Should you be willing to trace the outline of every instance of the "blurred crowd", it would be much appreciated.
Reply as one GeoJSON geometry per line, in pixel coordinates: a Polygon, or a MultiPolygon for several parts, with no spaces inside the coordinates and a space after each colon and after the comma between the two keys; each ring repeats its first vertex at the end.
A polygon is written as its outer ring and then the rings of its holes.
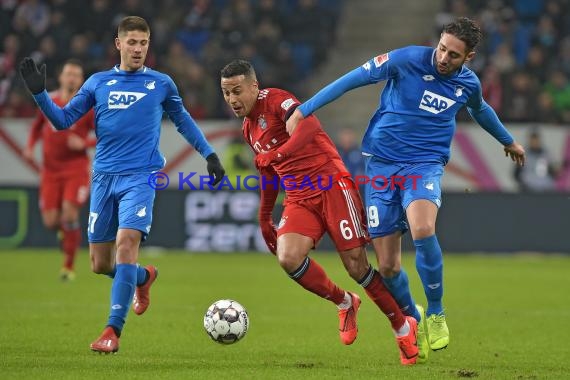
{"type": "MultiPolygon", "coordinates": [[[[170,74],[177,84],[187,107],[196,119],[232,117],[223,103],[218,82],[219,70],[229,61],[239,57],[252,61],[257,70],[263,87],[277,86],[291,91],[301,98],[308,96],[307,79],[326,60],[329,50],[336,42],[337,25],[345,2],[341,0],[163,0],[159,2],[151,0],[0,0],[0,117],[27,117],[34,114],[35,108],[17,74],[17,64],[25,55],[30,55],[40,64],[47,63],[48,91],[57,87],[57,73],[63,61],[72,57],[82,60],[88,75],[111,67],[118,62],[118,53],[113,45],[118,22],[123,16],[135,14],[147,18],[151,27],[151,47],[147,61],[148,66],[170,74]]],[[[570,12],[570,0],[444,0],[444,8],[436,17],[437,35],[443,25],[458,16],[473,16],[482,27],[484,38],[470,67],[480,75],[484,97],[505,122],[539,122],[566,125],[570,124],[570,23],[565,20],[570,12]]],[[[465,111],[459,114],[459,120],[470,118],[465,111]]]]}
{"type": "Polygon", "coordinates": [[[219,71],[229,61],[236,58],[250,59],[256,68],[263,87],[277,86],[294,92],[300,97],[307,95],[306,80],[327,58],[328,49],[335,45],[337,26],[344,0],[163,0],[159,1],[147,0],[0,0],[0,117],[28,117],[34,115],[35,108],[17,73],[18,62],[25,56],[31,55],[38,64],[47,63],[47,90],[57,88],[57,74],[63,62],[69,58],[79,59],[84,64],[87,76],[97,71],[108,69],[120,61],[114,43],[118,22],[126,15],[137,15],[146,19],[151,27],[151,46],[146,62],[147,66],[170,74],[174,79],[189,111],[196,119],[232,117],[223,103],[219,87],[219,71]]]}
{"type": "MultiPolygon", "coordinates": [[[[568,17],[570,13],[570,0],[446,0],[444,10],[436,16],[437,39],[443,25],[458,16],[469,15],[477,20],[482,29],[484,37],[482,43],[477,50],[476,58],[469,65],[480,77],[484,96],[487,101],[497,112],[504,121],[515,122],[537,122],[570,125],[570,23],[568,17]]],[[[469,117],[466,112],[460,116],[465,119],[469,117]]]]}

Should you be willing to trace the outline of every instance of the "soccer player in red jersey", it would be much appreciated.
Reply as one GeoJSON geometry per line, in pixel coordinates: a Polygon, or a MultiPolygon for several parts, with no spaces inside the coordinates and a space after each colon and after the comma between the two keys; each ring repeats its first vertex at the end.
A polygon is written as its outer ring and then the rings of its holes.
{"type": "MultiPolygon", "coordinates": [[[[74,270],[75,256],[81,242],[81,235],[79,219],[80,209],[89,196],[90,162],[87,153],[87,148],[95,146],[95,139],[89,137],[90,132],[94,129],[94,122],[93,111],[92,110],[69,129],[62,131],[57,131],[40,111],[33,123],[26,148],[23,153],[28,160],[33,158],[33,150],[39,139],[43,140],[43,150],[41,170],[40,193],[40,208],[44,225],[48,228],[61,232],[61,248],[64,254],[64,262],[61,271],[61,280],[71,280],[75,277],[74,270]]],[[[79,61],[70,60],[65,63],[59,76],[59,89],[51,95],[54,102],[63,107],[75,94],[83,83],[84,79],[83,69],[79,61]]]]}
{"type": "Polygon", "coordinates": [[[418,353],[416,340],[417,324],[414,318],[404,316],[393,298],[385,287],[379,274],[368,262],[365,247],[369,240],[366,228],[364,209],[358,192],[333,143],[323,130],[317,118],[312,116],[303,120],[304,126],[298,130],[303,132],[289,136],[285,128],[286,120],[300,103],[295,96],[286,91],[275,88],[259,89],[254,69],[248,61],[234,60],[221,70],[221,86],[224,98],[237,117],[244,117],[242,130],[245,139],[255,152],[255,163],[261,175],[260,182],[261,195],[259,217],[261,230],[268,247],[277,257],[279,263],[292,279],[307,290],[334,303],[338,307],[340,338],[344,344],[352,344],[357,336],[357,314],[361,301],[357,294],[342,289],[331,280],[320,265],[307,255],[327,231],[330,235],[350,276],[360,284],[371,299],[389,319],[396,336],[402,364],[414,364],[418,353]],[[272,221],[272,211],[281,185],[286,188],[286,196],[282,218],[277,228],[272,221]]]}

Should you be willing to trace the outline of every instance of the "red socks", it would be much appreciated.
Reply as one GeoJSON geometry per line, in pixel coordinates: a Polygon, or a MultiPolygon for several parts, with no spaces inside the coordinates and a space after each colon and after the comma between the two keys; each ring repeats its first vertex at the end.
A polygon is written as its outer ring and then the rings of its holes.
{"type": "Polygon", "coordinates": [[[289,276],[307,290],[323,298],[331,301],[337,305],[344,301],[345,291],[341,289],[329,279],[323,268],[315,261],[307,257],[303,262],[300,267],[293,272],[289,273],[289,276]]]}
{"type": "Polygon", "coordinates": [[[397,331],[405,324],[405,317],[402,313],[398,305],[391,294],[383,283],[380,275],[377,271],[370,267],[366,275],[358,282],[364,289],[369,297],[381,310],[387,317],[389,319],[393,329],[397,331]]]}
{"type": "Polygon", "coordinates": [[[79,226],[69,225],[62,226],[63,235],[62,244],[62,248],[64,255],[64,268],[69,270],[73,270],[75,258],[76,254],[81,242],[81,232],[79,226]]]}
{"type": "MultiPolygon", "coordinates": [[[[322,267],[315,261],[307,257],[298,269],[288,275],[309,291],[338,305],[344,300],[345,291],[341,289],[329,279],[322,267]]],[[[370,266],[369,270],[363,278],[358,282],[364,289],[371,300],[377,305],[390,321],[393,329],[397,331],[405,324],[405,318],[396,302],[382,281],[380,274],[370,266]]]]}

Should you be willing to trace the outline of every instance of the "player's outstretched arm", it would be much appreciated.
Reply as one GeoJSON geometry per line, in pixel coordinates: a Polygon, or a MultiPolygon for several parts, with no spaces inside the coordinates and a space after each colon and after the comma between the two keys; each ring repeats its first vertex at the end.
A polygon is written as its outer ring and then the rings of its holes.
{"type": "Polygon", "coordinates": [[[361,66],[349,72],[326,86],[319,91],[312,97],[301,105],[300,105],[286,122],[286,129],[290,136],[297,126],[297,124],[303,117],[307,117],[317,110],[340,97],[348,91],[371,83],[368,77],[363,74],[361,66]]]}
{"type": "Polygon", "coordinates": [[[277,249],[277,232],[272,217],[272,212],[279,193],[279,178],[276,172],[271,168],[258,168],[260,174],[263,179],[260,179],[260,205],[258,214],[261,231],[267,246],[272,253],[276,255],[277,249]]]}
{"type": "Polygon", "coordinates": [[[498,141],[504,146],[505,155],[510,158],[519,165],[524,165],[525,159],[525,151],[522,145],[518,144],[499,119],[496,113],[481,97],[477,108],[467,107],[468,111],[474,120],[498,141]]]}
{"type": "Polygon", "coordinates": [[[163,103],[163,108],[176,126],[178,132],[185,138],[188,143],[194,147],[207,162],[207,171],[213,178],[211,185],[215,186],[220,182],[225,174],[225,171],[216,153],[205,137],[202,131],[188,112],[184,107],[175,84],[173,80],[167,75],[166,85],[168,86],[166,99],[163,103]]]}
{"type": "Polygon", "coordinates": [[[299,149],[305,146],[311,142],[320,129],[320,124],[316,117],[311,116],[301,120],[300,125],[300,129],[287,140],[283,145],[272,151],[258,154],[255,158],[255,162],[257,166],[262,168],[270,165],[273,163],[277,163],[293,155],[299,149]]]}
{"type": "Polygon", "coordinates": [[[304,116],[302,112],[301,112],[298,107],[291,115],[289,118],[286,122],[286,130],[289,135],[292,136],[294,131],[298,125],[304,118],[304,116]]]}
{"type": "Polygon", "coordinates": [[[30,91],[39,107],[55,128],[59,130],[66,129],[72,125],[82,116],[89,111],[93,105],[88,96],[82,93],[83,87],[80,91],[63,109],[52,101],[45,89],[45,63],[39,69],[31,57],[26,57],[21,61],[19,71],[29,91],[30,91]]]}
{"type": "Polygon", "coordinates": [[[209,175],[213,177],[212,186],[217,185],[222,179],[225,174],[225,171],[216,153],[205,137],[202,131],[191,117],[187,111],[183,109],[184,112],[176,113],[169,113],[169,115],[175,124],[179,133],[185,138],[187,142],[195,148],[207,161],[207,170],[209,175]]]}

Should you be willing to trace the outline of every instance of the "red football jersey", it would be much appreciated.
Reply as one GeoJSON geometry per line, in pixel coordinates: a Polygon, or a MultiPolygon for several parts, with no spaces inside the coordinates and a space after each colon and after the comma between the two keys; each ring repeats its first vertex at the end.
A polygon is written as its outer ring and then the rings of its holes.
{"type": "MultiPolygon", "coordinates": [[[[329,186],[339,173],[348,172],[332,141],[318,123],[318,131],[309,143],[295,150],[293,154],[282,161],[271,166],[284,181],[286,193],[289,201],[304,199],[317,195],[329,186]]],[[[300,104],[299,100],[289,92],[275,88],[260,89],[257,101],[249,115],[244,118],[242,131],[246,140],[256,155],[260,153],[275,150],[288,141],[290,137],[286,130],[285,118],[289,111],[300,104]]]]}
{"type": "MultiPolygon", "coordinates": [[[[69,135],[74,134],[86,141],[86,147],[91,147],[95,145],[94,139],[88,137],[91,131],[95,130],[94,123],[94,113],[91,109],[90,111],[69,128],[61,131],[56,130],[42,112],[38,110],[38,115],[34,121],[32,127],[28,141],[28,147],[33,147],[39,139],[43,140],[42,170],[44,174],[63,176],[85,171],[89,170],[89,159],[86,150],[72,150],[68,145],[69,135]]],[[[66,104],[56,94],[51,97],[57,105],[62,107],[66,104]]]]}

